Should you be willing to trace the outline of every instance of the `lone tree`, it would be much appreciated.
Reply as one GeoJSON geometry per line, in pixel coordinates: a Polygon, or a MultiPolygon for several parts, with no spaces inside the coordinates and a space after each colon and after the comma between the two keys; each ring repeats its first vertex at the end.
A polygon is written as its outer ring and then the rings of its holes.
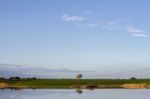
{"type": "Polygon", "coordinates": [[[135,77],[131,77],[130,80],[136,80],[136,78],[135,77]]]}
{"type": "Polygon", "coordinates": [[[76,77],[77,79],[81,79],[82,78],[82,74],[78,74],[76,77]]]}

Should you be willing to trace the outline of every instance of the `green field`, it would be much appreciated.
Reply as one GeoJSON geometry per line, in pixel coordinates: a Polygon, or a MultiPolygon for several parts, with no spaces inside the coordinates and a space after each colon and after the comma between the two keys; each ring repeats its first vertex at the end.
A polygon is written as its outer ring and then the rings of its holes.
{"type": "Polygon", "coordinates": [[[87,85],[105,85],[110,86],[108,85],[115,86],[116,84],[116,87],[120,85],[127,84],[143,84],[150,85],[150,79],[138,79],[134,80],[124,79],[34,79],[24,80],[26,79],[18,80],[10,80],[6,79],[4,80],[0,80],[0,83],[6,83],[11,87],[17,87],[26,86],[28,88],[71,88],[71,86],[78,85],[78,86],[87,85]]]}

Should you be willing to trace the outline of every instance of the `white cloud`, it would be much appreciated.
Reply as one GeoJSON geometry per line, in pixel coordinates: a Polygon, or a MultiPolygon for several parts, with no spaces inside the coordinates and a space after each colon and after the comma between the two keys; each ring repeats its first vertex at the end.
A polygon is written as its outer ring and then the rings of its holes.
{"type": "Polygon", "coordinates": [[[134,37],[144,38],[148,37],[148,35],[140,33],[135,33],[133,34],[130,35],[134,37]]]}
{"type": "Polygon", "coordinates": [[[69,16],[65,14],[62,16],[62,18],[63,20],[68,21],[78,22],[86,20],[86,18],[85,17],[77,16],[69,16]]]}
{"type": "Polygon", "coordinates": [[[130,26],[130,27],[127,28],[127,32],[131,33],[131,36],[135,37],[144,38],[148,37],[148,35],[146,35],[146,31],[136,28],[130,26]]]}
{"type": "Polygon", "coordinates": [[[130,27],[127,28],[127,31],[130,33],[145,33],[145,31],[140,29],[136,28],[130,26],[130,27]]]}
{"type": "MultiPolygon", "coordinates": [[[[131,26],[128,24],[128,20],[123,19],[112,21],[100,20],[93,23],[89,23],[89,20],[84,23],[83,22],[81,23],[79,22],[87,20],[87,18],[86,17],[78,16],[72,16],[65,14],[63,16],[62,14],[62,19],[65,21],[74,22],[78,22],[77,24],[79,27],[88,28],[99,29],[103,29],[113,31],[123,31],[129,33],[129,35],[134,37],[143,38],[149,37],[149,34],[147,34],[147,31],[131,26]]],[[[92,11],[85,11],[86,14],[88,14],[92,13],[92,11]]],[[[91,22],[91,19],[90,20],[91,22]]]]}

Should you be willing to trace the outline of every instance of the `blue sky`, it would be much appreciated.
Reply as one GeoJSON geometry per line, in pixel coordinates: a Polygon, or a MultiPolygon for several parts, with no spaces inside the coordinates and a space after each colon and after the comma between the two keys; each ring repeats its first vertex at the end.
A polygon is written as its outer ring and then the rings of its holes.
{"type": "Polygon", "coordinates": [[[124,69],[129,70],[133,69],[150,68],[150,44],[150,21],[149,19],[150,15],[149,10],[150,12],[150,0],[0,0],[0,63],[5,64],[29,65],[34,67],[57,68],[65,68],[75,70],[111,70],[109,71],[124,69]]]}

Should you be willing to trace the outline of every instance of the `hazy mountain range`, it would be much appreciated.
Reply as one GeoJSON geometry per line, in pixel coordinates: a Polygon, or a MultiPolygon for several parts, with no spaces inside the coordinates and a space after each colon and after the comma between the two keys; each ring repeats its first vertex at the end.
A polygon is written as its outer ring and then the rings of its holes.
{"type": "Polygon", "coordinates": [[[13,76],[26,77],[30,77],[47,78],[75,78],[76,75],[80,73],[84,75],[82,76],[85,78],[129,78],[135,76],[133,77],[142,78],[150,78],[150,68],[147,68],[139,70],[135,70],[129,71],[129,70],[113,72],[112,70],[112,72],[102,71],[77,71],[66,69],[53,69],[38,67],[26,66],[11,64],[0,64],[0,77],[9,77],[13,76]]]}

